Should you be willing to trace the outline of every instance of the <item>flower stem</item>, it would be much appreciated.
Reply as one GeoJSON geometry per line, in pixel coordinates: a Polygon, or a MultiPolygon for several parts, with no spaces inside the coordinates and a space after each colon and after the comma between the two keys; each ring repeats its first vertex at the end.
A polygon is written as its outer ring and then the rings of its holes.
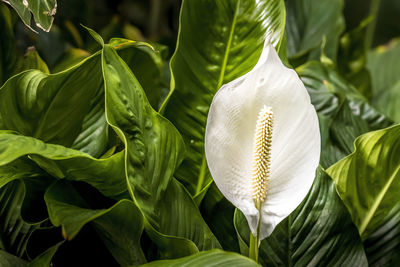
{"type": "Polygon", "coordinates": [[[249,252],[249,257],[258,263],[259,261],[259,239],[260,233],[261,213],[261,204],[259,201],[255,201],[255,205],[259,212],[259,214],[260,214],[258,223],[256,236],[253,236],[252,232],[250,232],[249,252]]]}
{"type": "Polygon", "coordinates": [[[252,233],[250,231],[250,242],[249,253],[249,257],[258,263],[258,244],[258,237],[254,237],[252,233]]]}

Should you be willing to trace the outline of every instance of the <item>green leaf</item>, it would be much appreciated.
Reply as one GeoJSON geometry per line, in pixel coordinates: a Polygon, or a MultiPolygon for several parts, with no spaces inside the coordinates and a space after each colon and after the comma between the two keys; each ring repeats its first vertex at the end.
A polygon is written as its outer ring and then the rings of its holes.
{"type": "Polygon", "coordinates": [[[139,209],[130,200],[122,200],[111,207],[107,209],[90,209],[85,201],[69,183],[58,181],[49,188],[44,196],[48,209],[50,221],[56,226],[62,226],[62,231],[64,238],[71,240],[76,236],[83,226],[90,222],[94,227],[108,248],[120,265],[126,266],[142,264],[146,261],[140,246],[140,239],[143,229],[143,218],[139,209]]]}
{"type": "Polygon", "coordinates": [[[38,225],[32,225],[25,222],[21,217],[21,208],[25,195],[25,189],[23,183],[19,181],[15,181],[15,182],[8,184],[0,189],[0,223],[1,227],[0,232],[0,248],[16,255],[21,256],[25,253],[28,240],[31,233],[36,229],[38,225]]]}
{"type": "MultiPolygon", "coordinates": [[[[319,168],[313,185],[308,195],[294,212],[277,226],[271,236],[261,241],[260,250],[260,262],[265,266],[340,266],[344,265],[353,266],[367,266],[367,262],[361,240],[348,212],[336,192],[335,185],[328,175],[320,168],[319,168]]],[[[238,230],[238,234],[248,245],[250,232],[244,216],[238,209],[235,214],[235,226],[238,230]]]]}
{"type": "Polygon", "coordinates": [[[351,109],[350,101],[345,100],[336,114],[332,121],[332,123],[330,126],[330,136],[331,140],[335,145],[341,152],[343,156],[350,154],[354,148],[353,143],[356,138],[362,134],[368,132],[369,128],[367,122],[354,114],[351,109]]]}
{"type": "Polygon", "coordinates": [[[189,194],[183,186],[175,179],[173,179],[168,186],[165,196],[159,205],[158,211],[160,218],[160,231],[167,234],[184,237],[193,241],[200,251],[215,248],[221,248],[219,243],[204,221],[197,207],[189,194]]]}
{"type": "Polygon", "coordinates": [[[398,237],[400,232],[400,202],[386,215],[389,220],[382,219],[387,222],[379,227],[379,228],[364,241],[364,245],[368,260],[370,266],[393,266],[399,261],[400,257],[400,241],[398,237]]]}
{"type": "MultiPolygon", "coordinates": [[[[215,247],[218,243],[199,214],[193,201],[177,183],[172,176],[182,157],[184,150],[184,143],[179,133],[171,123],[152,109],[140,85],[127,65],[110,45],[105,45],[103,51],[103,71],[106,93],[106,104],[107,120],[125,144],[125,162],[127,185],[131,197],[145,215],[146,220],[151,226],[145,224],[147,231],[159,231],[163,234],[189,238],[194,241],[199,249],[209,249],[215,247]],[[183,225],[177,229],[176,225],[183,225]],[[165,210],[171,211],[165,214],[165,210]],[[165,209],[160,209],[161,205],[165,209]]],[[[165,236],[160,237],[159,233],[149,233],[150,237],[155,236],[160,240],[165,240],[165,236]]],[[[174,250],[171,246],[168,250],[174,250]]]]}
{"type": "MultiPolygon", "coordinates": [[[[106,159],[96,159],[85,153],[58,145],[47,144],[35,138],[19,135],[9,131],[0,131],[0,166],[6,165],[23,156],[27,155],[46,172],[56,178],[65,178],[69,180],[82,181],[86,182],[96,188],[104,195],[111,198],[119,198],[126,193],[126,182],[124,178],[124,153],[120,152],[106,159]]],[[[23,178],[21,176],[16,175],[13,179],[23,178]]]]}
{"type": "Polygon", "coordinates": [[[337,53],[339,41],[339,37],[345,28],[344,19],[342,14],[343,4],[343,0],[285,0],[287,12],[287,21],[286,26],[288,55],[290,58],[303,56],[305,55],[310,59],[319,59],[321,52],[321,45],[324,35],[326,39],[326,44],[324,50],[326,56],[335,61],[337,53]]]}
{"type": "Polygon", "coordinates": [[[96,32],[90,28],[83,25],[81,25],[82,27],[86,29],[95,41],[103,47],[104,45],[104,41],[100,35],[96,32]]]}
{"type": "Polygon", "coordinates": [[[392,121],[387,118],[372,107],[366,98],[336,72],[329,67],[321,63],[315,61],[311,61],[297,68],[296,70],[307,89],[310,95],[312,104],[313,104],[320,118],[320,123],[322,142],[322,146],[321,163],[324,167],[328,167],[349,153],[353,150],[352,144],[356,137],[366,132],[386,127],[392,124],[392,121]]]}
{"type": "Polygon", "coordinates": [[[50,73],[47,65],[42,59],[38,53],[35,47],[31,46],[32,47],[28,47],[23,59],[20,63],[16,72],[17,73],[24,71],[24,70],[35,69],[42,71],[44,73],[48,74],[50,73]]]}
{"type": "Polygon", "coordinates": [[[1,188],[10,182],[17,179],[25,178],[30,177],[34,177],[38,176],[43,173],[41,169],[34,165],[29,159],[24,158],[20,158],[20,159],[15,160],[7,164],[3,165],[0,166],[0,188],[1,188]]]}
{"type": "MultiPolygon", "coordinates": [[[[330,167],[328,171],[336,183],[339,195],[350,212],[353,221],[358,228],[361,236],[365,241],[368,238],[384,240],[384,246],[387,245],[386,249],[392,248],[400,246],[399,238],[393,233],[397,233],[400,225],[399,208],[400,174],[400,159],[398,156],[400,152],[400,125],[396,125],[392,127],[362,135],[355,142],[355,150],[352,154],[330,167]],[[394,229],[392,233],[386,231],[392,228],[394,229]]],[[[396,253],[394,251],[392,253],[399,255],[398,248],[396,253]]]]}
{"type": "Polygon", "coordinates": [[[34,259],[33,261],[28,264],[28,267],[39,267],[50,266],[51,261],[54,255],[57,251],[60,246],[65,242],[63,240],[55,245],[49,248],[41,254],[34,259]]]}
{"type": "Polygon", "coordinates": [[[140,246],[140,236],[143,229],[143,216],[135,204],[127,200],[122,200],[112,207],[112,209],[106,214],[93,221],[94,226],[105,244],[115,258],[121,266],[130,266],[142,263],[146,261],[140,246]]]}
{"type": "Polygon", "coordinates": [[[211,180],[204,153],[204,135],[207,115],[213,96],[222,85],[235,79],[251,70],[258,60],[267,34],[272,34],[272,43],[279,49],[283,37],[285,21],[284,1],[280,0],[268,1],[245,0],[209,1],[183,1],[181,9],[180,24],[177,47],[170,64],[171,72],[171,85],[170,98],[168,104],[164,103],[161,110],[165,109],[166,117],[171,120],[183,136],[188,149],[185,160],[176,174],[177,178],[184,183],[192,195],[198,194],[211,180]]]}
{"type": "Polygon", "coordinates": [[[373,95],[372,102],[374,106],[384,114],[395,121],[400,123],[400,112],[398,108],[400,104],[400,80],[399,76],[400,70],[400,39],[395,39],[385,46],[379,46],[368,54],[367,63],[367,67],[371,74],[373,90],[373,95]]]}
{"type": "Polygon", "coordinates": [[[0,249],[0,267],[7,267],[11,266],[16,267],[26,267],[28,263],[25,261],[7,252],[0,249]]]}
{"type": "MultiPolygon", "coordinates": [[[[168,91],[169,84],[166,84],[163,72],[164,62],[160,51],[156,51],[147,46],[131,46],[126,46],[131,49],[125,49],[125,47],[118,48],[118,53],[121,58],[127,63],[143,88],[152,107],[157,110],[161,104],[163,99],[168,91]]],[[[110,44],[113,44],[117,39],[110,39],[110,44]]],[[[133,43],[133,42],[125,39],[125,44],[133,43]]],[[[114,44],[114,48],[117,48],[116,46],[114,44]]]]}
{"type": "Polygon", "coordinates": [[[26,26],[30,28],[32,31],[36,32],[31,26],[31,16],[33,15],[34,19],[36,23],[35,25],[46,32],[50,31],[53,22],[57,7],[56,0],[1,0],[4,2],[12,6],[18,14],[26,26]]]}
{"type": "Polygon", "coordinates": [[[36,70],[24,72],[8,80],[0,90],[0,115],[3,119],[4,128],[16,131],[25,135],[35,137],[49,143],[58,144],[79,149],[94,156],[100,156],[106,147],[108,135],[104,109],[104,95],[99,57],[92,56],[72,68],[58,74],[48,75],[36,70]]]}
{"type": "Polygon", "coordinates": [[[190,240],[186,238],[164,234],[156,230],[150,223],[145,221],[145,229],[147,234],[151,239],[157,246],[161,258],[166,259],[171,259],[183,257],[199,252],[199,250],[195,244],[195,243],[190,240]]]}
{"type": "Polygon", "coordinates": [[[128,186],[132,198],[136,200],[153,225],[157,225],[157,216],[154,211],[158,201],[164,195],[175,169],[179,165],[184,149],[184,145],[178,132],[170,122],[153,110],[147,100],[142,88],[129,68],[112,47],[106,45],[103,50],[103,71],[106,93],[106,104],[107,120],[126,145],[126,169],[128,186]]]}
{"type": "Polygon", "coordinates": [[[227,266],[225,267],[236,266],[241,267],[260,266],[255,262],[248,258],[235,253],[222,251],[217,249],[202,252],[186,257],[173,260],[167,260],[155,261],[141,266],[146,267],[168,266],[172,267],[185,266],[201,267],[205,266],[212,267],[220,267],[227,266]]]}

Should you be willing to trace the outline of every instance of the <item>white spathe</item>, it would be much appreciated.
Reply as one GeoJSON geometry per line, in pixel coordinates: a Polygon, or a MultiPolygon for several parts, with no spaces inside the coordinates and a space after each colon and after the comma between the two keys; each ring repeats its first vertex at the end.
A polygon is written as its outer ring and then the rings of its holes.
{"type": "Polygon", "coordinates": [[[284,66],[272,45],[266,44],[257,65],[248,73],[221,87],[214,97],[208,116],[205,138],[205,149],[207,161],[211,174],[216,184],[225,197],[244,213],[246,217],[253,235],[256,235],[258,221],[260,215],[254,204],[252,180],[253,154],[255,130],[259,112],[265,106],[271,107],[274,115],[270,172],[266,199],[261,205],[260,241],[270,235],[278,223],[290,214],[301,202],[307,194],[313,183],[320,156],[320,135],[317,115],[306,89],[295,71],[284,66]]]}

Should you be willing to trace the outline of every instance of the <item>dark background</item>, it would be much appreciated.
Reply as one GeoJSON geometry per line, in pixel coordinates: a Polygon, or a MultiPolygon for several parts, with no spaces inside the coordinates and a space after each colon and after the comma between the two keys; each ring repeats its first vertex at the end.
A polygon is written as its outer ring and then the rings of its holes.
{"type": "MultiPolygon", "coordinates": [[[[16,15],[16,32],[17,45],[22,54],[30,46],[35,46],[46,63],[51,67],[63,53],[67,49],[71,47],[81,48],[92,52],[97,49],[87,31],[79,25],[82,24],[91,28],[100,33],[106,41],[112,37],[122,37],[135,40],[141,40],[151,42],[157,42],[167,45],[169,49],[169,58],[172,54],[175,47],[179,23],[179,11],[182,0],[63,0],[59,0],[53,27],[50,33],[45,33],[39,30],[39,34],[35,34],[25,27],[16,15]]],[[[389,42],[392,38],[400,36],[400,0],[384,0],[380,2],[374,34],[371,42],[373,47],[389,42]]],[[[356,28],[370,13],[371,0],[345,0],[343,13],[346,21],[346,32],[356,28]]]]}

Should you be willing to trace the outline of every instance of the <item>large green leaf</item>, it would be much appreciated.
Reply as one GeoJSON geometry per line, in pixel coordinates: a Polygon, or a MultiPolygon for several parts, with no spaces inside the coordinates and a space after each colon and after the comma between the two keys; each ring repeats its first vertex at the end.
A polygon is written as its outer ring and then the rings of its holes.
{"type": "Polygon", "coordinates": [[[68,70],[57,74],[48,75],[36,70],[24,72],[7,81],[0,90],[0,115],[3,119],[4,128],[16,131],[22,134],[38,138],[49,143],[60,144],[69,147],[75,147],[94,156],[98,156],[105,150],[108,134],[104,111],[104,95],[102,86],[100,58],[93,56],[68,70]]]}
{"type": "MultiPolygon", "coordinates": [[[[329,133],[328,142],[331,142],[333,149],[331,150],[323,151],[323,156],[322,154],[321,161],[322,161],[327,157],[333,156],[328,154],[335,151],[333,159],[327,163],[327,167],[334,163],[338,160],[351,153],[354,148],[353,143],[356,138],[362,134],[369,131],[368,125],[366,121],[355,115],[351,109],[350,101],[344,100],[340,107],[340,108],[332,119],[328,129],[329,133]]],[[[324,126],[322,124],[321,128],[324,126]]]]}
{"type": "Polygon", "coordinates": [[[389,220],[382,219],[387,222],[379,227],[379,228],[364,241],[364,245],[366,253],[368,258],[369,266],[393,266],[399,262],[400,258],[400,253],[398,252],[400,249],[400,243],[399,239],[400,231],[400,201],[386,216],[389,220]]]}
{"type": "MultiPolygon", "coordinates": [[[[312,187],[308,195],[294,212],[277,226],[271,236],[261,241],[260,250],[260,262],[265,266],[367,266],[367,261],[362,244],[361,240],[348,212],[336,192],[335,185],[328,175],[320,168],[317,172],[316,178],[312,187]]],[[[238,230],[239,237],[248,244],[250,232],[244,215],[238,210],[235,214],[235,226],[238,230]]]]}
{"type": "Polygon", "coordinates": [[[320,117],[320,124],[322,140],[322,146],[321,163],[324,167],[328,167],[349,153],[353,150],[352,144],[356,137],[366,132],[387,127],[393,122],[377,111],[371,106],[366,98],[336,72],[332,69],[322,63],[315,61],[311,61],[297,68],[296,70],[307,89],[311,97],[311,101],[320,117]]]}
{"type": "Polygon", "coordinates": [[[107,120],[126,145],[125,153],[127,181],[132,198],[136,200],[153,225],[157,225],[157,216],[155,209],[158,202],[164,195],[175,169],[179,165],[184,149],[184,145],[179,133],[170,122],[154,111],[147,100],[142,88],[126,64],[111,46],[107,45],[103,49],[103,71],[106,94],[106,106],[107,120]]]}
{"type": "MultiPolygon", "coordinates": [[[[103,49],[103,72],[106,95],[106,104],[107,120],[125,144],[125,169],[128,189],[131,197],[145,215],[146,223],[146,230],[153,233],[149,234],[155,242],[169,239],[165,235],[187,238],[195,242],[198,248],[204,250],[219,247],[218,242],[202,219],[192,200],[172,176],[175,170],[181,161],[184,150],[184,143],[179,133],[171,123],[151,108],[141,86],[127,65],[110,45],[105,45],[103,49]]],[[[166,247],[164,242],[161,246],[168,250],[174,250],[174,247],[166,247]]],[[[180,240],[186,243],[185,239],[180,240]]],[[[179,239],[174,239],[179,243],[179,239]]]]}
{"type": "Polygon", "coordinates": [[[1,0],[4,2],[12,6],[25,24],[27,26],[32,30],[36,32],[32,27],[31,20],[31,16],[33,15],[35,21],[35,25],[41,29],[48,32],[52,25],[54,19],[53,17],[55,14],[57,5],[56,0],[1,0]]]}
{"type": "Polygon", "coordinates": [[[206,1],[183,1],[181,9],[180,24],[177,47],[171,61],[171,85],[170,98],[165,110],[166,117],[170,119],[182,134],[188,149],[185,160],[176,175],[185,185],[193,195],[198,194],[211,180],[204,153],[204,135],[207,115],[213,96],[222,85],[248,72],[256,63],[261,53],[265,38],[269,32],[272,36],[272,43],[279,49],[283,36],[285,21],[284,1],[280,0],[267,1],[245,0],[238,0],[220,1],[208,0],[206,1]]]}
{"type": "Polygon", "coordinates": [[[377,131],[365,134],[355,140],[355,151],[349,156],[330,167],[328,171],[336,183],[338,192],[344,203],[349,210],[353,220],[357,226],[361,236],[364,240],[370,237],[374,239],[386,239],[386,246],[390,246],[392,255],[386,255],[389,257],[399,254],[400,242],[397,234],[384,230],[386,228],[393,228],[395,233],[399,231],[400,219],[399,215],[400,169],[400,124],[392,127],[377,131]]]}
{"type": "MultiPolygon", "coordinates": [[[[106,196],[114,198],[118,198],[126,193],[126,182],[124,178],[124,153],[120,152],[112,156],[105,159],[96,159],[85,153],[58,145],[47,144],[35,138],[19,135],[9,131],[0,131],[0,166],[12,163],[15,160],[26,155],[48,173],[56,178],[65,178],[71,180],[86,182],[93,186],[106,196]]],[[[19,171],[30,175],[34,177],[36,174],[31,172],[32,167],[28,164],[19,171]]],[[[15,179],[24,178],[25,176],[19,175],[15,175],[10,177],[4,176],[8,182],[15,179]]]]}
{"type": "Polygon", "coordinates": [[[204,221],[197,207],[189,194],[183,186],[175,179],[173,179],[168,186],[166,193],[158,208],[158,212],[160,217],[160,232],[176,236],[184,237],[194,242],[200,251],[215,248],[220,248],[220,244],[217,240],[204,221]]]}
{"type": "Polygon", "coordinates": [[[146,261],[140,246],[140,239],[143,229],[143,217],[139,209],[130,200],[122,200],[111,207],[107,209],[91,209],[85,201],[68,182],[55,182],[47,191],[44,197],[47,205],[50,219],[54,226],[62,226],[62,233],[66,239],[71,239],[75,237],[84,225],[90,223],[94,226],[106,245],[120,265],[126,266],[142,264],[146,261]]]}
{"type": "Polygon", "coordinates": [[[213,250],[198,253],[194,255],[178,259],[172,260],[167,260],[155,261],[141,266],[144,267],[155,267],[160,266],[181,267],[185,266],[190,267],[201,267],[205,266],[212,267],[220,267],[227,266],[225,267],[235,266],[242,267],[260,266],[255,262],[248,258],[235,253],[222,251],[217,249],[213,250]]]}
{"type": "Polygon", "coordinates": [[[343,4],[343,0],[285,0],[288,15],[286,26],[288,57],[297,57],[306,55],[311,52],[308,58],[319,59],[321,52],[320,48],[324,37],[326,41],[324,52],[330,59],[336,60],[339,41],[339,37],[343,31],[345,26],[342,14],[343,4]]]}
{"type": "MultiPolygon", "coordinates": [[[[118,50],[119,55],[129,66],[143,88],[152,107],[157,110],[161,104],[162,98],[169,85],[164,82],[163,73],[164,62],[163,60],[161,51],[153,49],[147,46],[132,46],[133,41],[117,38],[111,39],[109,44],[118,50]]],[[[158,49],[162,49],[161,45],[158,49]]]]}
{"type": "Polygon", "coordinates": [[[399,75],[400,71],[400,39],[396,39],[384,46],[380,46],[368,53],[367,62],[367,67],[371,74],[373,90],[373,95],[372,102],[376,108],[393,120],[400,123],[400,111],[398,107],[400,106],[400,79],[399,75]]]}

